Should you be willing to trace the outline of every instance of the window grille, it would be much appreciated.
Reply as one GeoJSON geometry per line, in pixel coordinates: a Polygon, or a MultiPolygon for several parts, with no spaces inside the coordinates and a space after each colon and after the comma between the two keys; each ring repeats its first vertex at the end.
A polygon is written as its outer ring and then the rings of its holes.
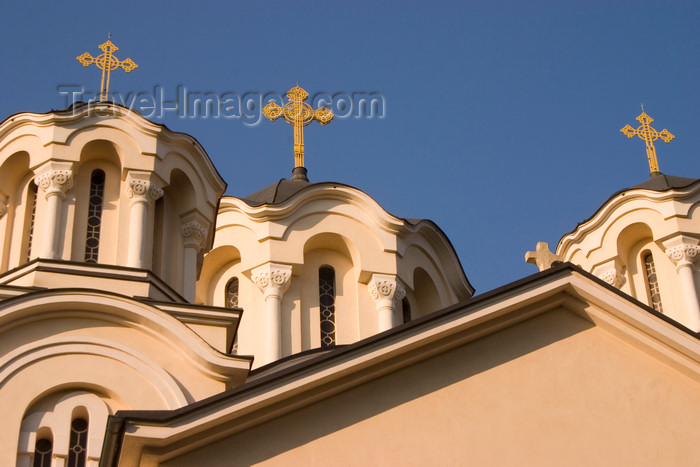
{"type": "Polygon", "coordinates": [[[663,308],[661,300],[660,290],[655,266],[652,254],[649,252],[644,255],[643,260],[647,285],[647,289],[649,296],[650,304],[657,312],[663,313],[663,308]]]}
{"type": "Polygon", "coordinates": [[[105,175],[103,171],[98,169],[92,172],[90,190],[85,247],[85,262],[92,263],[98,263],[98,258],[99,242],[104,193],[105,175]]]}
{"type": "Polygon", "coordinates": [[[335,330],[336,332],[335,319],[335,298],[336,294],[335,283],[335,273],[333,268],[329,266],[322,266],[319,270],[319,291],[320,315],[321,347],[330,347],[335,345],[336,341],[335,330]]]}

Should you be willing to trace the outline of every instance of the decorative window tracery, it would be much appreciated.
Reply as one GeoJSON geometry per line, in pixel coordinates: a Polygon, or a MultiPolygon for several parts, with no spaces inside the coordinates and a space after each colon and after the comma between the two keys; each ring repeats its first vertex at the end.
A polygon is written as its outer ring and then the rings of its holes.
{"type": "MultiPolygon", "coordinates": [[[[239,306],[239,279],[236,277],[232,277],[228,282],[225,288],[225,308],[234,308],[239,306]]],[[[238,335],[236,335],[231,350],[231,355],[238,355],[238,335]]]]}
{"type": "Polygon", "coordinates": [[[333,268],[329,266],[323,266],[319,268],[319,288],[320,320],[321,348],[335,346],[336,341],[335,330],[336,332],[335,319],[335,299],[336,295],[335,278],[335,272],[333,268]]]}
{"type": "Polygon", "coordinates": [[[232,277],[228,282],[225,289],[225,308],[233,308],[238,307],[239,301],[239,279],[236,277],[232,277]]]}
{"type": "Polygon", "coordinates": [[[84,467],[86,464],[86,456],[88,427],[88,422],[83,418],[76,418],[71,422],[70,439],[70,444],[68,456],[68,467],[84,467]]]}
{"type": "Polygon", "coordinates": [[[644,268],[645,272],[647,288],[650,304],[656,311],[663,313],[663,309],[660,292],[657,273],[651,252],[646,252],[643,257],[644,268]]]}
{"type": "Polygon", "coordinates": [[[41,438],[36,441],[34,453],[33,467],[50,467],[51,465],[52,452],[53,444],[51,440],[46,438],[41,438]]]}
{"type": "Polygon", "coordinates": [[[90,188],[86,238],[85,245],[85,254],[84,261],[90,263],[98,263],[99,242],[104,196],[105,175],[104,171],[97,169],[92,172],[90,188]]]}

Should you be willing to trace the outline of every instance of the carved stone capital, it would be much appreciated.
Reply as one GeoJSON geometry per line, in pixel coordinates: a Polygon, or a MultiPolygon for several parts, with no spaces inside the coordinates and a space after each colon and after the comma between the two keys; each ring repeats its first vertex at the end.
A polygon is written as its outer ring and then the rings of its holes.
{"type": "Polygon", "coordinates": [[[134,202],[148,203],[156,200],[163,196],[163,190],[154,182],[149,179],[147,175],[143,176],[140,174],[136,175],[128,174],[127,181],[126,192],[128,197],[134,202]]]}
{"type": "Polygon", "coordinates": [[[276,295],[280,297],[289,287],[291,280],[292,270],[292,266],[283,264],[271,263],[266,263],[256,268],[251,271],[251,279],[255,284],[266,296],[271,295],[276,295]]]}
{"type": "Polygon", "coordinates": [[[616,288],[620,288],[626,283],[625,269],[616,258],[607,262],[597,266],[593,269],[592,273],[604,281],[616,288]]]}
{"type": "Polygon", "coordinates": [[[194,248],[199,252],[205,245],[207,237],[207,228],[195,220],[184,223],[181,227],[181,232],[184,239],[184,244],[186,248],[194,248]]]}
{"type": "Polygon", "coordinates": [[[676,267],[676,271],[684,267],[689,267],[693,268],[695,263],[700,256],[700,246],[698,245],[699,241],[694,238],[681,235],[662,243],[666,249],[665,253],[676,267]]]}
{"type": "Polygon", "coordinates": [[[36,185],[44,191],[46,199],[52,196],[59,196],[62,200],[66,198],[66,193],[73,185],[73,180],[72,163],[50,162],[41,167],[36,173],[35,181],[36,185]]]}
{"type": "Polygon", "coordinates": [[[392,275],[376,274],[373,275],[368,285],[368,293],[377,304],[389,302],[398,302],[404,298],[406,294],[404,287],[398,282],[396,276],[392,275]]]}

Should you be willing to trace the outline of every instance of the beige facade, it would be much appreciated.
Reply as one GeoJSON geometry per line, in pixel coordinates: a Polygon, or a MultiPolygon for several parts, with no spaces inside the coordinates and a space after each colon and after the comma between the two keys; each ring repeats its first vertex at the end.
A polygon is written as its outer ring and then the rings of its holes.
{"type": "Polygon", "coordinates": [[[700,435],[695,425],[700,412],[700,349],[697,338],[645,311],[628,298],[566,264],[495,294],[488,294],[457,308],[440,312],[397,331],[306,362],[282,372],[254,378],[244,386],[177,413],[123,414],[126,418],[109,426],[122,434],[121,465],[282,465],[692,465],[700,435]]]}
{"type": "Polygon", "coordinates": [[[114,104],[99,103],[43,114],[17,114],[0,123],[0,406],[5,420],[0,429],[0,465],[64,465],[77,459],[80,465],[505,465],[684,465],[692,463],[700,436],[693,425],[700,414],[700,329],[698,256],[700,180],[661,176],[612,196],[593,217],[562,238],[552,259],[567,262],[477,298],[447,237],[432,221],[395,218],[359,189],[336,183],[312,183],[297,174],[245,197],[222,196],[226,186],[201,146],[191,137],[168,130],[114,104]]]}
{"type": "Polygon", "coordinates": [[[700,185],[697,180],[659,174],[637,186],[614,195],[594,215],[560,240],[556,252],[562,260],[571,262],[590,272],[645,304],[656,309],[695,332],[700,332],[700,275],[695,267],[698,256],[700,233],[700,185]]]}
{"type": "Polygon", "coordinates": [[[197,301],[225,307],[226,286],[235,277],[238,284],[238,306],[251,312],[244,315],[238,335],[238,353],[256,355],[256,366],[275,361],[280,358],[322,346],[319,288],[319,268],[327,266],[335,272],[335,344],[348,344],[403,323],[402,307],[409,308],[412,319],[468,298],[473,294],[450,243],[436,225],[426,220],[411,221],[396,218],[385,211],[370,197],[355,188],[335,183],[310,183],[304,180],[283,180],[246,199],[225,196],[221,199],[213,249],[206,255],[197,288],[197,301]]]}

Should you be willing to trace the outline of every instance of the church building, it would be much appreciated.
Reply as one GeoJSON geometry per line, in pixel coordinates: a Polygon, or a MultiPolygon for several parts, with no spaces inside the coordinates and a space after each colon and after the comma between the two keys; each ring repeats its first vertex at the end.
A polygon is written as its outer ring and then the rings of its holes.
{"type": "MultiPolygon", "coordinates": [[[[65,110],[11,115],[0,124],[0,413],[0,465],[34,466],[457,465],[689,465],[695,462],[700,412],[700,180],[663,174],[652,166],[650,179],[612,195],[591,217],[563,236],[553,253],[543,243],[525,257],[541,271],[495,290],[476,295],[448,238],[434,222],[390,215],[368,194],[340,182],[311,182],[303,162],[303,125],[330,122],[332,113],[305,104],[306,92],[297,85],[288,92],[289,105],[265,107],[268,119],[283,118],[294,126],[296,164],[291,176],[244,197],[225,196],[226,183],[198,142],[112,102],[80,103],[65,110]]],[[[642,113],[639,135],[649,135],[651,118],[642,113]]]]}

